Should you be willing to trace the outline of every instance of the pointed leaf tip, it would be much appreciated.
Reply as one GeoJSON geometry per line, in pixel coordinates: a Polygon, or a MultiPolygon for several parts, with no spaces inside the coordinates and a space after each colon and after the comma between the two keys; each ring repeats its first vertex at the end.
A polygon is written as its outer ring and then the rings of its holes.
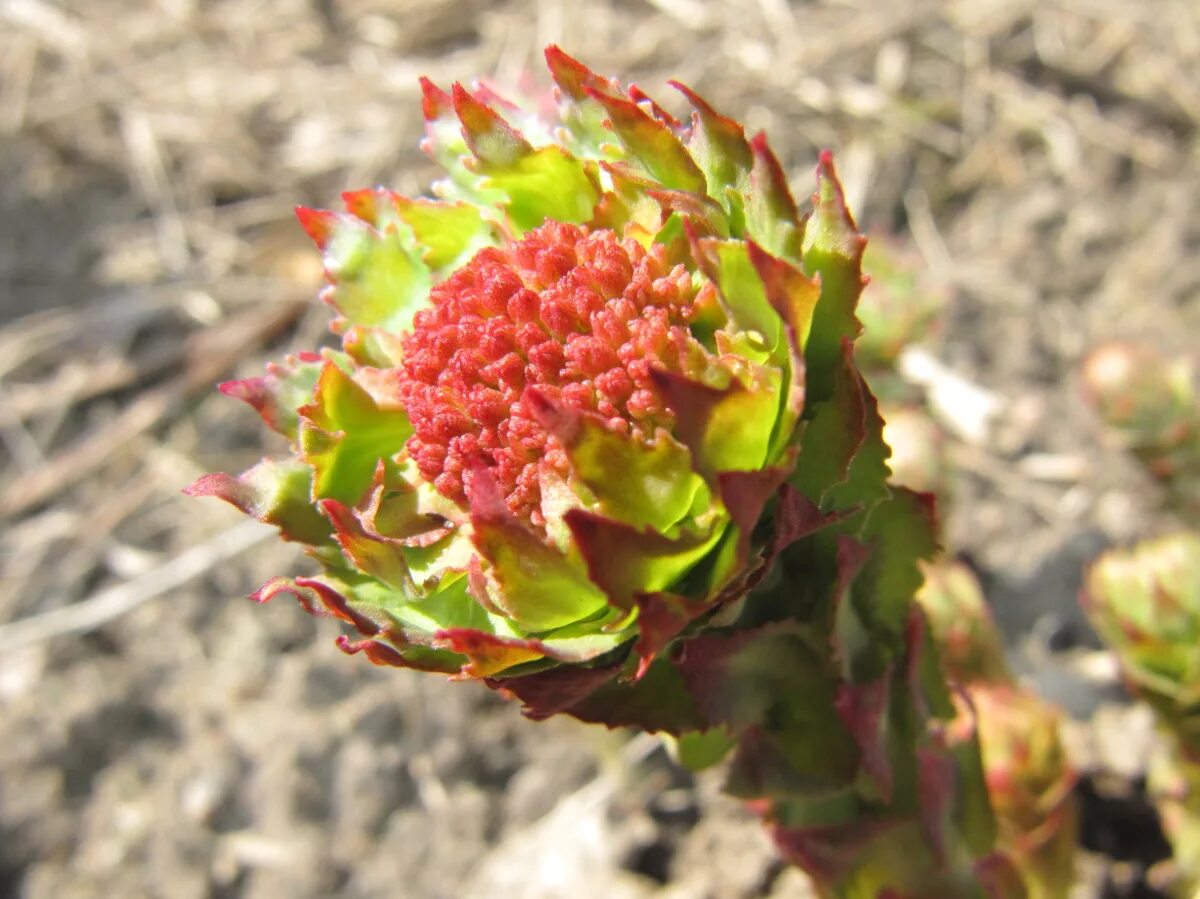
{"type": "Polygon", "coordinates": [[[689,152],[706,176],[709,196],[723,204],[728,211],[740,215],[740,201],[732,205],[729,195],[730,191],[744,192],[748,185],[749,174],[753,167],[753,155],[740,122],[719,113],[703,98],[686,85],[677,81],[669,81],[670,86],[681,93],[692,107],[691,126],[685,138],[689,152]]]}
{"type": "Polygon", "coordinates": [[[553,79],[560,89],[572,100],[581,101],[587,98],[586,88],[591,88],[602,93],[613,93],[613,83],[594,72],[585,65],[565,52],[558,45],[550,44],[543,53],[553,79]]]}
{"type": "Polygon", "coordinates": [[[743,566],[749,558],[751,537],[768,503],[791,473],[787,467],[746,471],[726,471],[718,473],[718,482],[721,498],[729,512],[731,520],[738,532],[737,554],[739,567],[743,566]]]}
{"type": "Polygon", "coordinates": [[[422,92],[422,112],[426,121],[433,121],[447,115],[453,108],[453,102],[451,96],[426,77],[422,76],[419,80],[420,87],[422,92]]]}
{"type": "Polygon", "coordinates": [[[813,195],[815,233],[811,239],[806,239],[806,253],[810,246],[825,244],[825,252],[835,251],[845,258],[854,260],[855,266],[859,263],[866,240],[859,232],[853,216],[846,203],[844,191],[837,174],[832,151],[825,150],[820,153],[817,169],[817,190],[813,195]]]}
{"type": "Polygon", "coordinates": [[[370,662],[378,666],[405,668],[421,668],[419,666],[409,663],[398,650],[386,644],[371,638],[366,638],[355,641],[343,634],[336,637],[335,644],[339,649],[348,655],[356,655],[362,652],[370,662]]]}
{"type": "Polygon", "coordinates": [[[472,520],[479,524],[503,524],[507,526],[520,526],[508,508],[504,498],[503,492],[491,471],[481,460],[476,460],[471,467],[471,477],[468,490],[468,498],[472,520]]]}
{"type": "Polygon", "coordinates": [[[798,260],[801,254],[803,225],[781,164],[771,149],[763,132],[759,132],[749,142],[752,165],[749,175],[749,189],[746,194],[745,211],[746,228],[750,236],[771,252],[792,260],[798,260]]]}
{"type": "Polygon", "coordinates": [[[246,379],[234,380],[222,382],[217,385],[218,391],[224,395],[232,398],[241,400],[257,408],[257,402],[265,389],[263,385],[263,378],[259,376],[246,379]]]}
{"type": "Polygon", "coordinates": [[[301,206],[296,206],[294,211],[300,224],[303,229],[317,245],[318,249],[324,251],[332,236],[336,221],[336,213],[326,210],[317,209],[301,206]]]}
{"type": "Polygon", "coordinates": [[[797,208],[781,164],[770,146],[766,133],[760,130],[750,139],[750,146],[754,161],[754,170],[751,176],[756,188],[765,194],[774,212],[784,218],[795,221],[798,214],[797,208]]]}
{"type": "Polygon", "coordinates": [[[501,117],[495,110],[483,103],[470,93],[459,82],[452,86],[452,94],[454,110],[462,125],[463,135],[472,153],[487,165],[508,168],[534,151],[522,135],[501,117]]]}
{"type": "Polygon", "coordinates": [[[216,497],[234,506],[248,516],[278,528],[283,539],[315,546],[326,543],[330,533],[329,526],[309,503],[312,473],[308,467],[292,459],[277,462],[265,459],[238,477],[223,473],[206,474],[184,490],[185,495],[193,497],[216,497]]]}
{"type": "Polygon", "coordinates": [[[680,92],[695,110],[705,117],[722,118],[709,103],[689,86],[677,80],[671,79],[666,82],[670,87],[680,92]]]}
{"type": "Polygon", "coordinates": [[[396,543],[382,539],[368,533],[353,509],[334,499],[318,500],[318,505],[333,527],[335,537],[343,552],[357,568],[402,593],[413,596],[417,591],[402,551],[396,543]]]}
{"type": "Polygon", "coordinates": [[[182,490],[183,494],[192,497],[214,497],[222,499],[246,511],[242,506],[240,499],[242,488],[237,479],[227,473],[220,472],[203,475],[182,490]]]}
{"type": "Polygon", "coordinates": [[[614,95],[605,90],[588,86],[583,88],[583,93],[602,106],[607,114],[612,129],[629,155],[641,169],[667,188],[704,194],[706,190],[706,178],[670,127],[646,111],[634,100],[614,95]]]}
{"type": "Polygon", "coordinates": [[[630,100],[649,111],[650,115],[670,128],[676,130],[682,127],[682,123],[658,103],[637,85],[631,84],[628,89],[627,94],[630,100]]]}
{"type": "Polygon", "coordinates": [[[265,604],[280,594],[291,594],[307,612],[315,617],[334,617],[353,626],[361,635],[372,637],[381,633],[381,626],[370,618],[355,610],[341,593],[318,579],[300,577],[293,579],[278,577],[269,580],[249,597],[254,603],[265,604]]]}
{"type": "Polygon", "coordinates": [[[242,401],[254,409],[271,429],[291,440],[296,439],[298,424],[297,409],[311,401],[323,359],[315,354],[302,353],[288,358],[285,364],[270,364],[265,375],[220,383],[217,388],[223,395],[242,401]]]}

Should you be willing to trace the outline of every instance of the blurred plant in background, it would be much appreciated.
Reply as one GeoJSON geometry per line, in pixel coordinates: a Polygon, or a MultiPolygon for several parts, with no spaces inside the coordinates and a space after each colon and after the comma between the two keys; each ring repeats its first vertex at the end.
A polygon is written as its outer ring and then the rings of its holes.
{"type": "Polygon", "coordinates": [[[1082,377],[1086,394],[1110,432],[1163,484],[1169,504],[1194,523],[1200,523],[1200,404],[1193,361],[1185,356],[1169,358],[1150,346],[1123,342],[1113,342],[1094,349],[1084,362],[1082,377]]]}
{"type": "Polygon", "coordinates": [[[926,580],[916,598],[929,618],[931,632],[939,647],[942,667],[960,690],[959,701],[966,721],[973,721],[978,733],[986,782],[998,826],[998,845],[1020,868],[1029,899],[1052,899],[1066,895],[1074,881],[1078,809],[1072,792],[1077,781],[1060,736],[1061,711],[1013,678],[1005,660],[1003,641],[977,579],[965,563],[941,561],[925,566],[926,580]]]}
{"type": "Polygon", "coordinates": [[[857,311],[864,330],[855,347],[859,363],[874,392],[884,402],[911,399],[912,388],[896,376],[896,369],[904,349],[919,343],[927,344],[939,335],[943,316],[950,299],[949,289],[933,279],[915,248],[895,235],[872,233],[863,255],[863,271],[870,278],[857,311]]]}
{"type": "Polygon", "coordinates": [[[893,483],[938,496],[940,510],[950,494],[945,431],[931,413],[922,387],[909,381],[899,370],[903,353],[915,346],[927,346],[937,338],[949,298],[948,289],[932,280],[915,249],[895,235],[873,234],[864,251],[862,269],[869,279],[856,312],[864,330],[856,345],[856,357],[865,378],[879,399],[885,439],[891,451],[889,462],[893,483]]]}
{"type": "MultiPolygon", "coordinates": [[[[1149,764],[1147,791],[1157,807],[1175,855],[1171,861],[1178,896],[1192,897],[1200,885],[1200,672],[1200,534],[1185,531],[1143,541],[1127,549],[1109,550],[1088,571],[1081,601],[1097,632],[1118,657],[1128,688],[1153,708],[1167,738],[1149,764]]],[[[1166,504],[1188,524],[1200,524],[1200,404],[1192,359],[1184,356],[1169,358],[1149,345],[1115,341],[1094,349],[1085,360],[1081,374],[1086,395],[1113,437],[1163,485],[1166,504]]]]}
{"type": "Polygon", "coordinates": [[[1180,896],[1192,896],[1200,884],[1200,534],[1182,532],[1143,542],[1127,550],[1109,550],[1087,572],[1083,604],[1096,630],[1117,655],[1128,687],[1153,708],[1168,740],[1150,766],[1148,790],[1159,809],[1166,833],[1173,844],[1180,896]]]}

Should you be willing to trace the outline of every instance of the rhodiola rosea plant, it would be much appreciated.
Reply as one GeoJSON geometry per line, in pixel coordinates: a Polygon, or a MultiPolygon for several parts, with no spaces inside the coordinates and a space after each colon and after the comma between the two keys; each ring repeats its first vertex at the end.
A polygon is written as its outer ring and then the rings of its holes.
{"type": "Polygon", "coordinates": [[[447,173],[430,200],[372,188],[345,194],[345,211],[300,210],[300,220],[322,251],[341,349],[301,354],[221,390],[248,403],[290,443],[291,453],[237,476],[209,474],[190,492],[222,497],[301,544],[322,570],[318,576],[272,579],[254,597],[293,594],[309,612],[340,619],[358,633],[338,645],[375,663],[477,680],[519,701],[531,719],[557,714],[668,735],[684,761],[697,766],[726,759],[728,791],[753,803],[786,858],[807,870],[824,897],[1024,896],[1019,870],[999,851],[970,710],[956,703],[914,594],[923,580],[917,563],[937,549],[931,499],[890,485],[877,405],[854,363],[863,246],[827,154],[819,162],[811,212],[801,214],[768,143],[678,84],[692,115],[682,123],[635,87],[624,89],[551,46],[545,54],[555,86],[553,109],[512,104],[485,88],[423,86],[428,151],[447,173]]]}

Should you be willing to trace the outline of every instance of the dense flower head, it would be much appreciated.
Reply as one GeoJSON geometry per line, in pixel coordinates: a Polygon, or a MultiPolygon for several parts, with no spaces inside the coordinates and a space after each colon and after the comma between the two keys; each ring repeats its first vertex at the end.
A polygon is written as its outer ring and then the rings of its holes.
{"type": "Polygon", "coordinates": [[[429,307],[415,314],[412,331],[403,338],[403,377],[398,388],[414,432],[406,445],[422,476],[443,495],[467,508],[471,472],[480,463],[489,470],[515,516],[542,526],[540,473],[546,464],[566,480],[570,465],[561,442],[543,426],[526,395],[532,389],[575,410],[599,415],[610,430],[649,442],[657,428],[670,429],[673,418],[652,376],[652,368],[689,372],[703,366],[703,350],[689,332],[696,292],[691,275],[683,265],[668,266],[663,246],[644,247],[632,238],[621,239],[609,230],[549,222],[508,246],[485,249],[431,291],[429,307]]]}

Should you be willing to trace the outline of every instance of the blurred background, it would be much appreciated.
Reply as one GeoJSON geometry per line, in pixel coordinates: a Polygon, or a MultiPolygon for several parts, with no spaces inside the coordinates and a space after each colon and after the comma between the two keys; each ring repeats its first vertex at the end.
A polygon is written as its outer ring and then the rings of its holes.
{"type": "MultiPolygon", "coordinates": [[[[1200,326],[1200,5],[1188,0],[306,0],[0,0],[0,897],[672,897],[676,899],[807,896],[802,876],[780,868],[757,824],[710,779],[679,774],[656,743],[555,720],[535,726],[483,690],[346,659],[333,645],[336,628],[281,600],[263,609],[240,599],[268,577],[303,565],[295,553],[217,502],[185,499],[178,491],[205,471],[238,471],[280,449],[249,409],[214,392],[215,382],[258,374],[268,359],[322,342],[329,311],[315,299],[321,264],[291,215],[295,204],[332,206],[343,189],[376,185],[420,195],[435,173],[421,152],[419,74],[442,84],[484,76],[499,87],[542,76],[541,47],[553,41],[601,72],[634,81],[679,113],[668,77],[686,81],[719,108],[768,133],[799,198],[809,195],[817,151],[832,148],[860,223],[894,245],[944,301],[935,328],[897,374],[935,419],[947,460],[946,544],[978,570],[1024,677],[1076,716],[1069,732],[1089,784],[1136,780],[1149,721],[1120,700],[1112,670],[1075,609],[1081,566],[1102,548],[1167,527],[1152,481],[1112,446],[1079,396],[1078,362],[1101,339],[1139,336],[1168,351],[1195,349],[1200,326]]],[[[1154,894],[1136,885],[1154,824],[1094,800],[1080,897],[1154,894]]]]}

